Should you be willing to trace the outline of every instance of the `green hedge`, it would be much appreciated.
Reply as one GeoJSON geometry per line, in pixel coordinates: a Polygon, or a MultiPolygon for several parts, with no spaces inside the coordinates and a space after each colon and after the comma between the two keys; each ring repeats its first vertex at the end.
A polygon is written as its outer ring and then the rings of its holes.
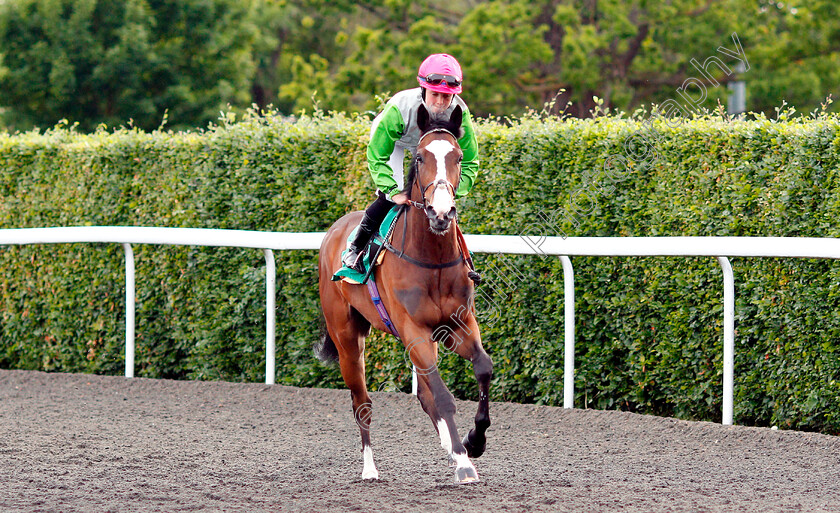
{"type": "MultiPolygon", "coordinates": [[[[671,125],[662,120],[605,118],[590,120],[525,119],[477,124],[483,171],[471,195],[461,200],[462,226],[467,233],[597,236],[654,236],[681,235],[838,237],[838,119],[788,119],[733,121],[707,116],[671,125]]],[[[322,231],[345,212],[365,206],[373,197],[363,160],[369,119],[320,114],[295,121],[253,115],[196,133],[141,132],[127,129],[84,135],[62,126],[43,134],[0,135],[0,228],[96,225],[165,226],[285,231],[322,231]]],[[[720,421],[722,369],[722,274],[713,258],[576,258],[576,405],[720,421]]],[[[840,266],[832,261],[732,258],[736,282],[735,422],[840,433],[840,266]]],[[[264,261],[260,250],[137,245],[137,376],[264,381],[264,261]]],[[[42,245],[0,248],[2,310],[0,367],[119,374],[123,368],[123,253],[118,245],[42,245]]],[[[486,279],[477,302],[485,345],[496,363],[492,399],[562,405],[563,359],[563,272],[558,259],[538,256],[476,255],[486,279]]],[[[305,386],[343,386],[336,368],[317,363],[310,348],[320,332],[315,251],[277,253],[277,383],[305,386]]],[[[367,344],[369,383],[372,389],[408,389],[411,377],[399,342],[376,333],[367,344]]],[[[458,397],[476,396],[470,366],[446,352],[440,357],[443,374],[458,397]]]]}

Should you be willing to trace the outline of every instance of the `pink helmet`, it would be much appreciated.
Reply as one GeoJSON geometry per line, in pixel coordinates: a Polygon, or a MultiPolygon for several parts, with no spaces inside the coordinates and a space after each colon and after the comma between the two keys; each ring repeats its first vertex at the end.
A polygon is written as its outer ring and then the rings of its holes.
{"type": "Polygon", "coordinates": [[[462,92],[462,81],[463,77],[461,68],[458,62],[453,56],[446,54],[432,54],[426,58],[420,66],[418,73],[418,81],[420,86],[429,90],[443,93],[458,94],[462,92]]]}

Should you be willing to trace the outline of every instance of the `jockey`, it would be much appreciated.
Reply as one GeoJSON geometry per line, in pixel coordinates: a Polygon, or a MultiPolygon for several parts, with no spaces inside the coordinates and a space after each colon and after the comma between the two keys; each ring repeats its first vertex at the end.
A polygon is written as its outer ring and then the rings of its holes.
{"type": "Polygon", "coordinates": [[[456,59],[449,54],[434,54],[427,57],[420,66],[417,77],[420,87],[399,92],[388,101],[384,109],[373,121],[367,152],[368,167],[377,189],[377,198],[366,210],[357,233],[342,261],[344,266],[364,273],[361,258],[365,247],[372,235],[395,204],[407,204],[409,199],[404,190],[404,158],[406,149],[414,156],[420,136],[420,130],[417,125],[417,109],[422,103],[433,117],[451,114],[456,106],[460,106],[463,113],[462,127],[463,135],[458,141],[463,153],[460,182],[456,192],[456,199],[465,196],[473,186],[478,170],[478,147],[469,109],[459,95],[462,91],[462,70],[456,59]]]}

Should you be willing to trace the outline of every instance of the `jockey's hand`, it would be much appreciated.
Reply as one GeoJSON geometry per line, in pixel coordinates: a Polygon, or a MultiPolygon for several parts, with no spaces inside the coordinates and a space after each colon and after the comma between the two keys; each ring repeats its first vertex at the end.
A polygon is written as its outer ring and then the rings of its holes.
{"type": "Polygon", "coordinates": [[[408,195],[402,192],[395,195],[391,198],[394,203],[401,205],[407,204],[409,201],[408,195]]]}

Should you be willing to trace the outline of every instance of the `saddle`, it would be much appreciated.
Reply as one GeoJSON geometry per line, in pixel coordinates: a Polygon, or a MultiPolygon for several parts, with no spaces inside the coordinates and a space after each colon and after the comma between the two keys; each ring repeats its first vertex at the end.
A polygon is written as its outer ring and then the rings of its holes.
{"type": "MultiPolygon", "coordinates": [[[[383,244],[391,238],[394,225],[399,216],[402,211],[399,204],[391,209],[382,222],[378,231],[374,233],[370,240],[366,246],[362,261],[365,272],[361,273],[353,269],[343,266],[331,277],[332,281],[337,281],[341,280],[353,284],[365,284],[372,273],[373,267],[381,262],[385,255],[381,251],[383,244]]],[[[348,245],[354,239],[359,228],[357,226],[349,235],[347,241],[348,245]]],[[[347,250],[342,251],[342,259],[347,250]]]]}
{"type": "MultiPolygon", "coordinates": [[[[403,210],[400,205],[395,205],[381,223],[379,230],[371,238],[366,246],[362,261],[365,273],[361,273],[353,269],[343,266],[331,277],[332,281],[342,280],[351,284],[364,284],[368,282],[376,265],[380,264],[384,257],[383,248],[389,250],[399,257],[421,267],[434,268],[440,268],[454,266],[463,262],[469,268],[468,277],[478,285],[481,281],[481,276],[476,272],[472,261],[471,254],[467,248],[463,234],[456,225],[458,241],[462,255],[458,260],[440,265],[427,265],[410,257],[391,245],[394,227],[403,210]]],[[[347,240],[348,245],[355,237],[358,227],[352,231],[347,240]]],[[[347,250],[342,251],[342,258],[347,250]]]]}

